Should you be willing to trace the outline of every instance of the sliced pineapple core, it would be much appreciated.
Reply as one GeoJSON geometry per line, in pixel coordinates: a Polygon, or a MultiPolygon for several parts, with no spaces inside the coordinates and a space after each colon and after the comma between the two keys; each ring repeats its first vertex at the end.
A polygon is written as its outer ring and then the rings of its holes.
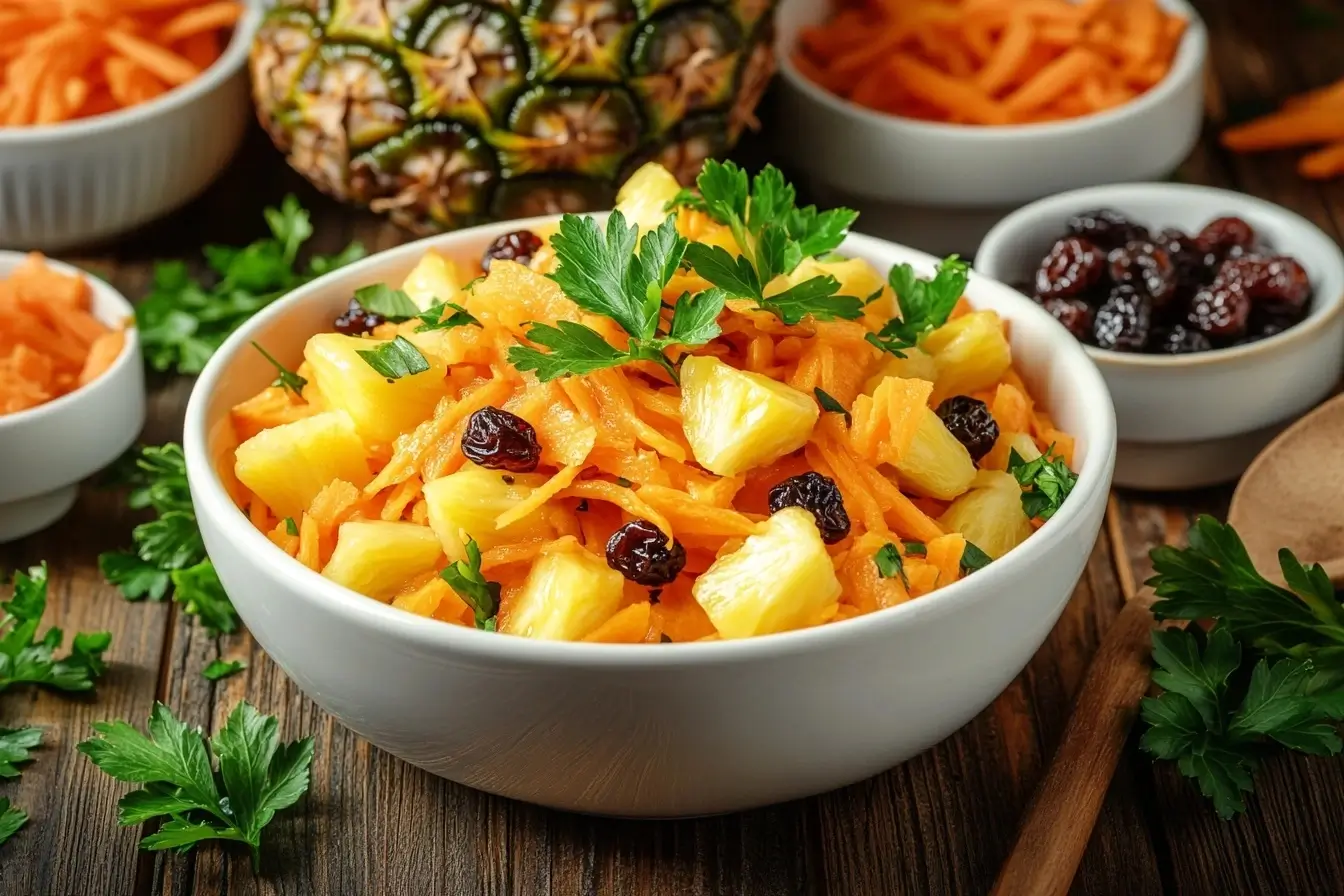
{"type": "Polygon", "coordinates": [[[311,337],[305,348],[305,358],[312,367],[315,380],[326,402],[332,407],[346,411],[353,420],[356,429],[365,442],[390,445],[397,436],[414,428],[432,413],[438,400],[446,394],[445,377],[447,367],[442,359],[434,355],[425,355],[430,370],[388,381],[356,353],[373,350],[387,341],[327,333],[311,337]]]}
{"type": "Polygon", "coordinates": [[[965,492],[971,485],[977,471],[968,451],[949,431],[933,410],[925,407],[913,439],[894,466],[901,477],[901,482],[910,490],[922,495],[942,500],[950,500],[965,492]]]}
{"type": "Polygon", "coordinates": [[[1028,538],[1034,530],[1022,507],[1020,486],[1010,474],[982,470],[976,478],[976,487],[953,502],[939,519],[940,524],[949,532],[958,532],[992,558],[997,559],[1028,538]]]}
{"type": "Polygon", "coordinates": [[[321,575],[354,591],[384,602],[388,602],[415,579],[435,570],[443,553],[438,537],[429,528],[415,523],[378,521],[348,521],[339,527],[336,547],[321,575]]]}
{"type": "Polygon", "coordinates": [[[628,223],[636,225],[642,230],[656,229],[668,217],[667,204],[680,192],[680,184],[668,170],[656,162],[648,162],[635,171],[620,189],[617,195],[616,210],[622,212],[628,223]]]}
{"type": "Polygon", "coordinates": [[[522,588],[502,609],[499,627],[500,631],[531,638],[553,640],[580,640],[614,615],[620,608],[624,595],[624,578],[598,557],[584,549],[570,536],[547,546],[534,564],[522,588]]]}
{"type": "Polygon", "coordinates": [[[265,502],[277,516],[298,519],[321,489],[335,480],[344,480],[360,488],[372,479],[363,444],[349,415],[339,410],[322,413],[262,431],[237,447],[235,454],[235,474],[239,481],[265,502]]]}
{"type": "Polygon", "coordinates": [[[512,483],[506,482],[504,475],[471,464],[457,472],[425,484],[423,492],[427,507],[429,525],[438,538],[447,557],[453,561],[466,559],[463,533],[476,540],[482,551],[506,542],[529,537],[550,538],[554,533],[540,509],[501,529],[496,528],[496,518],[528,498],[536,487],[544,483],[547,477],[540,475],[511,475],[512,483]]]}
{"type": "Polygon", "coordinates": [[[940,398],[971,393],[988,388],[999,382],[1011,364],[1011,349],[1003,331],[1002,320],[993,311],[978,311],[951,320],[922,339],[921,348],[933,356],[937,370],[936,395],[940,398]]]}
{"type": "Polygon", "coordinates": [[[403,282],[402,289],[422,311],[449,301],[461,304],[464,281],[455,264],[433,250],[428,250],[403,282]]]}
{"type": "Polygon", "coordinates": [[[681,371],[681,409],[685,434],[697,461],[705,468],[721,476],[733,476],[777,459],[802,447],[807,441],[819,417],[819,409],[813,397],[762,375],[736,370],[714,357],[696,356],[684,359],[681,371]]]}
{"type": "Polygon", "coordinates": [[[739,638],[800,628],[822,621],[837,603],[842,590],[812,514],[803,508],[791,507],[773,514],[757,534],[749,536],[740,548],[717,559],[694,583],[692,592],[722,638],[739,638]]]}

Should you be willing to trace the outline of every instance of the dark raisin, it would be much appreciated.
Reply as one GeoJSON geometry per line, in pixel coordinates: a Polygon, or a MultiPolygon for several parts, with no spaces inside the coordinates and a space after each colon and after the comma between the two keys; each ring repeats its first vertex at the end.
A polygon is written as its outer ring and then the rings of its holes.
{"type": "Polygon", "coordinates": [[[1266,338],[1284,331],[1301,322],[1306,315],[1306,308],[1261,301],[1253,303],[1248,323],[1248,333],[1259,338],[1266,338]]]}
{"type": "Polygon", "coordinates": [[[771,514],[792,506],[802,507],[812,513],[825,543],[833,544],[842,540],[849,534],[851,525],[838,487],[832,479],[812,471],[786,479],[771,488],[768,494],[768,504],[771,514]]]}
{"type": "Polygon", "coordinates": [[[1111,251],[1108,260],[1111,280],[1117,285],[1129,285],[1149,297],[1154,308],[1161,308],[1171,300],[1177,289],[1177,270],[1168,252],[1152,242],[1135,241],[1111,251]]]}
{"type": "Polygon", "coordinates": [[[1131,241],[1148,238],[1148,231],[1143,227],[1130,222],[1125,216],[1111,209],[1098,209],[1085,212],[1070,218],[1068,222],[1068,234],[1085,238],[1104,250],[1114,249],[1131,241]]]}
{"type": "Polygon", "coordinates": [[[663,589],[661,588],[652,588],[648,594],[649,600],[651,604],[659,604],[663,589]]]}
{"type": "Polygon", "coordinates": [[[501,477],[503,482],[507,485],[514,485],[515,481],[514,477],[509,475],[505,475],[501,477]]]}
{"type": "Polygon", "coordinates": [[[1196,329],[1209,336],[1221,339],[1231,339],[1245,334],[1252,302],[1239,285],[1219,280],[1197,292],[1191,303],[1187,322],[1196,329]]]}
{"type": "Polygon", "coordinates": [[[685,566],[687,553],[680,542],[673,542],[669,549],[667,535],[656,525],[644,519],[634,519],[617,529],[606,544],[606,557],[608,565],[622,574],[625,578],[638,584],[656,587],[672,582],[685,566]]]}
{"type": "Polygon", "coordinates": [[[335,319],[333,325],[336,332],[349,336],[359,336],[372,332],[374,328],[385,322],[383,317],[375,312],[366,310],[357,300],[352,298],[348,304],[347,310],[335,319]]]}
{"type": "Polygon", "coordinates": [[[494,260],[514,261],[526,266],[544,243],[542,239],[531,231],[521,230],[505,234],[496,239],[484,252],[482,260],[482,268],[488,272],[494,260]]]}
{"type": "Polygon", "coordinates": [[[1042,299],[1074,297],[1080,294],[1099,281],[1106,269],[1105,254],[1091,241],[1078,237],[1071,237],[1056,241],[1037,270],[1035,281],[1037,295],[1042,299]]]}
{"type": "Polygon", "coordinates": [[[541,451],[534,428],[524,419],[495,407],[485,407],[473,413],[461,438],[461,451],[471,461],[483,467],[521,473],[534,471],[539,464],[541,451]]]}
{"type": "Polygon", "coordinates": [[[1216,265],[1229,258],[1235,258],[1255,251],[1256,243],[1256,235],[1254,229],[1243,219],[1231,216],[1214,219],[1204,226],[1196,238],[1199,248],[1205,253],[1207,262],[1212,266],[1216,265]]]}
{"type": "Polygon", "coordinates": [[[1051,298],[1045,301],[1042,306],[1048,312],[1078,339],[1085,342],[1091,342],[1094,311],[1088,303],[1080,299],[1051,298]]]}
{"type": "Polygon", "coordinates": [[[1206,335],[1200,332],[1182,325],[1176,325],[1156,339],[1150,347],[1159,354],[1183,354],[1208,351],[1214,347],[1206,335]]]}
{"type": "Polygon", "coordinates": [[[1225,261],[1219,270],[1217,280],[1236,285],[1254,302],[1266,301],[1292,307],[1302,307],[1311,295],[1311,281],[1304,267],[1295,259],[1283,255],[1265,259],[1248,256],[1225,261]]]}
{"type": "Polygon", "coordinates": [[[1156,240],[1157,244],[1166,251],[1175,266],[1176,276],[1176,294],[1174,298],[1178,301],[1188,301],[1200,287],[1211,280],[1214,272],[1204,263],[1205,255],[1194,237],[1178,229],[1169,228],[1162,231],[1156,240]]]}
{"type": "Polygon", "coordinates": [[[1151,310],[1147,299],[1131,286],[1117,286],[1095,314],[1093,333],[1096,345],[1104,349],[1126,352],[1142,351],[1146,345],[1151,324],[1151,310]]]}
{"type": "Polygon", "coordinates": [[[969,452],[973,461],[978,463],[993,447],[999,436],[999,428],[988,407],[983,401],[962,394],[946,399],[936,408],[936,413],[950,432],[969,452]]]}
{"type": "Polygon", "coordinates": [[[587,512],[589,509],[589,505],[587,499],[580,499],[575,508],[575,512],[587,512]]]}

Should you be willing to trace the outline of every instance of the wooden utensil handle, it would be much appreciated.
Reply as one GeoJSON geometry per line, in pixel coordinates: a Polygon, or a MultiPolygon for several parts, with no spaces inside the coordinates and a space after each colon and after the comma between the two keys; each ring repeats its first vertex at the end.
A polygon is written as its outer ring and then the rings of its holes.
{"type": "Polygon", "coordinates": [[[992,896],[1060,896],[1068,892],[1085,850],[1139,704],[1149,685],[1153,592],[1145,587],[1129,600],[1108,629],[1090,667],[1059,746],[1027,812],[1017,840],[993,887],[992,896]]]}

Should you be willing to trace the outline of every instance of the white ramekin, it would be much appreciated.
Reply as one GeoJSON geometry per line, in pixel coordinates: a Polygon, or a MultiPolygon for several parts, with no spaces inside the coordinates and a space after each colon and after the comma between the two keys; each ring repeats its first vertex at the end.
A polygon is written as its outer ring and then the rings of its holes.
{"type": "Polygon", "coordinates": [[[27,127],[0,127],[0,248],[53,251],[113,237],[168,213],[198,195],[220,174],[237,150],[252,114],[244,67],[252,37],[262,13],[259,0],[251,0],[222,56],[196,79],[142,105],[101,116],[54,125],[27,127]]]}
{"type": "MultiPolygon", "coordinates": [[[[145,421],[145,386],[142,357],[132,306],[126,298],[102,280],[69,265],[48,259],[46,265],[59,272],[85,277],[91,288],[93,317],[110,326],[127,326],[125,346],[108,370],[87,385],[38,407],[0,417],[0,543],[14,540],[49,526],[67,513],[77,496],[79,482],[111,463],[134,443],[145,421]]],[[[0,251],[0,278],[5,276],[27,258],[25,254],[0,251]]]]}
{"type": "Polygon", "coordinates": [[[1243,217],[1276,252],[1296,257],[1309,273],[1315,291],[1307,320],[1275,336],[1242,346],[1177,356],[1124,353],[1086,347],[1105,378],[1115,403],[1120,444],[1115,479],[1118,485],[1151,489],[1197,488],[1235,479],[1280,429],[1331,393],[1344,371],[1344,255],[1334,240],[1304,218],[1278,205],[1240,193],[1191,184],[1123,184],[1073,191],[1033,203],[1006,217],[988,234],[974,257],[977,272],[1006,283],[1029,283],[1037,266],[1073,214],[1108,207],[1155,231],[1169,226],[1195,233],[1213,218],[1229,215],[1243,217]]]}
{"type": "MultiPolygon", "coordinates": [[[[298,361],[309,334],[329,329],[357,286],[400,281],[429,247],[467,262],[505,231],[554,224],[554,218],[491,225],[435,237],[378,254],[299,289],[249,321],[216,353],[196,384],[186,414],[184,444],[192,494],[207,549],[231,598],[254,637],[305,693],[346,725],[375,744],[431,772],[489,792],[558,808],[622,816],[680,816],[733,811],[817,793],[882,772],[948,736],[991,702],[1031,658],[1059,617],[1092,550],[1105,509],[1114,457],[1114,416],[1103,382],[1082,348],[1039,307],[1007,287],[973,274],[967,292],[972,301],[1011,320],[1011,345],[1024,376],[1057,423],[1078,437],[1079,481],[1061,510],[1024,544],[965,580],[895,608],[816,628],[744,640],[643,646],[548,642],[482,632],[422,618],[344,589],[298,563],[267,540],[233,504],[215,467],[230,451],[229,409],[275,377],[250,342],[266,344],[284,364],[298,361]]],[[[933,257],[857,234],[841,248],[884,269],[902,261],[932,273],[933,257]]]]}

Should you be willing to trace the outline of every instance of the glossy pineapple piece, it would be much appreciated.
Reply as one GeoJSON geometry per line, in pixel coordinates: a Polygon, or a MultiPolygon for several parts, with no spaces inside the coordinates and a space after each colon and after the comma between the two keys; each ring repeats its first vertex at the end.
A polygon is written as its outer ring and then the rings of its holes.
{"type": "Polygon", "coordinates": [[[347,521],[339,527],[336,546],[329,561],[322,571],[323,576],[354,591],[384,602],[390,601],[404,588],[418,578],[436,569],[441,563],[443,552],[438,538],[429,528],[415,523],[374,520],[347,521]]]}
{"type": "Polygon", "coordinates": [[[521,589],[509,599],[501,611],[499,631],[526,637],[549,640],[580,640],[615,615],[620,608],[624,597],[624,576],[607,566],[603,559],[586,550],[570,536],[547,546],[535,562],[521,589]]]}
{"type": "Polygon", "coordinates": [[[432,413],[439,399],[446,395],[445,376],[448,366],[438,355],[424,354],[430,369],[390,381],[373,368],[358,352],[373,350],[387,341],[327,333],[312,336],[305,347],[305,358],[312,368],[316,384],[328,406],[348,412],[361,437],[370,444],[391,444],[398,435],[412,430],[432,413]]]}
{"type": "Polygon", "coordinates": [[[425,484],[423,492],[427,507],[429,524],[448,558],[453,561],[466,559],[464,534],[474,539],[483,551],[503,543],[530,537],[550,537],[555,533],[540,509],[501,529],[496,526],[496,518],[529,497],[537,486],[545,482],[546,476],[534,474],[508,474],[504,474],[469,464],[459,471],[425,484]]]}
{"type": "Polygon", "coordinates": [[[343,480],[362,488],[373,477],[366,458],[366,450],[348,413],[338,410],[325,412],[264,430],[241,444],[235,451],[235,474],[239,481],[265,502],[278,517],[298,519],[321,489],[336,479],[343,480]]]}

